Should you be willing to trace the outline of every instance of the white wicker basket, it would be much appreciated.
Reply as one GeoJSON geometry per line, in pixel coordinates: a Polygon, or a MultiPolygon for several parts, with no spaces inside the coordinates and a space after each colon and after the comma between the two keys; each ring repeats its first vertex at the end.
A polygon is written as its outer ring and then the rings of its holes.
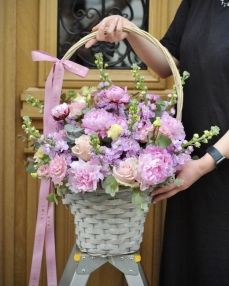
{"type": "MultiPolygon", "coordinates": [[[[142,239],[146,214],[139,216],[136,213],[136,208],[132,203],[132,191],[128,189],[125,191],[118,192],[113,199],[110,195],[100,191],[82,194],[67,194],[63,200],[63,204],[70,204],[71,211],[75,218],[76,232],[76,243],[82,252],[86,252],[92,255],[108,256],[131,253],[139,250],[142,239]]],[[[177,118],[181,119],[182,108],[183,104],[183,92],[180,75],[170,53],[152,36],[148,33],[138,28],[123,27],[123,31],[133,32],[149,40],[163,52],[171,68],[176,86],[178,98],[177,105],[177,118]]],[[[73,55],[75,51],[89,40],[96,37],[97,32],[93,32],[83,38],[68,50],[63,59],[68,59],[73,55]]],[[[152,198],[148,196],[147,203],[150,204],[152,198]]]]}
{"type": "MultiPolygon", "coordinates": [[[[74,221],[76,226],[76,244],[82,252],[86,252],[92,255],[108,256],[131,253],[139,250],[142,240],[142,236],[144,229],[144,225],[146,214],[139,216],[136,213],[136,207],[132,203],[132,191],[128,189],[124,191],[119,192],[113,197],[103,192],[96,192],[81,194],[67,194],[63,200],[63,204],[70,204],[71,212],[75,217],[74,221]]],[[[147,200],[148,206],[151,201],[151,197],[148,195],[147,200]]]]}

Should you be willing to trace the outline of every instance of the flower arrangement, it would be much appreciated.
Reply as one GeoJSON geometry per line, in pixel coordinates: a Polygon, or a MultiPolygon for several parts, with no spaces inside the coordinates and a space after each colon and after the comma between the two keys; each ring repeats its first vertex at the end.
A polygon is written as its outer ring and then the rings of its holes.
{"type": "MultiPolygon", "coordinates": [[[[51,179],[54,185],[55,192],[48,195],[47,200],[58,203],[57,196],[61,196],[67,193],[83,193],[96,191],[98,188],[102,188],[113,197],[122,188],[131,188],[133,193],[132,201],[137,207],[137,213],[141,214],[149,209],[144,198],[150,191],[159,186],[172,182],[180,184],[175,175],[185,162],[190,159],[194,147],[198,147],[219,133],[219,127],[212,126],[210,131],[205,131],[201,137],[196,133],[190,141],[186,140],[183,126],[180,120],[174,118],[175,111],[174,106],[177,100],[176,85],[166,101],[154,94],[149,94],[143,78],[140,74],[140,68],[134,63],[131,71],[134,78],[136,94],[129,94],[127,88],[113,85],[109,75],[106,71],[107,65],[103,63],[102,53],[97,53],[95,62],[100,73],[100,82],[97,87],[82,87],[78,92],[70,90],[68,94],[61,94],[61,103],[52,109],[52,116],[56,123],[56,132],[44,136],[33,126],[29,117],[23,117],[23,123],[22,127],[32,144],[36,152],[33,158],[28,158],[26,170],[34,177],[42,179],[51,179]]],[[[27,102],[33,106],[43,109],[43,105],[37,100],[28,95],[27,102]]],[[[189,76],[186,71],[181,78],[183,85],[189,76]]]]}

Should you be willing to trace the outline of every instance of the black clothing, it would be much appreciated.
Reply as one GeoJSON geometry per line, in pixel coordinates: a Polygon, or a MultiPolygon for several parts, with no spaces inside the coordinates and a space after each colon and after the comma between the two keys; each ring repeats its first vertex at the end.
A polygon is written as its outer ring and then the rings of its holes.
{"type": "MultiPolygon", "coordinates": [[[[168,199],[167,204],[160,278],[160,286],[229,286],[229,159],[223,165],[204,176],[195,183],[188,189],[168,199]]],[[[220,135],[215,137],[207,144],[202,144],[200,148],[195,150],[194,155],[203,156],[208,146],[213,144],[229,130],[229,7],[223,7],[220,0],[183,0],[169,29],[161,42],[180,62],[180,72],[186,71],[190,72],[190,77],[186,82],[184,88],[184,100],[182,120],[185,128],[187,139],[191,139],[194,133],[202,134],[204,130],[210,130],[211,126],[219,125],[220,135]]]]}

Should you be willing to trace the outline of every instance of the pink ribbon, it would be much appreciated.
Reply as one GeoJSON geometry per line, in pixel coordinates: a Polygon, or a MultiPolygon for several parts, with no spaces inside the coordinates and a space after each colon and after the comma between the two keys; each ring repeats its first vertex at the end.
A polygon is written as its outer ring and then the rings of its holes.
{"type": "MultiPolygon", "coordinates": [[[[30,275],[29,286],[38,286],[39,284],[41,266],[44,244],[44,240],[46,247],[46,262],[48,286],[57,286],[56,263],[55,248],[54,225],[54,203],[49,203],[46,199],[47,195],[52,191],[52,184],[50,180],[41,180],[38,208],[33,252],[31,270],[30,275]]],[[[32,57],[33,61],[50,61],[55,63],[49,74],[46,82],[45,89],[43,127],[43,131],[45,135],[56,131],[56,124],[51,115],[51,109],[60,103],[60,99],[65,68],[71,72],[82,77],[86,77],[89,69],[68,60],[60,60],[45,52],[39,51],[32,51],[32,57]]]]}

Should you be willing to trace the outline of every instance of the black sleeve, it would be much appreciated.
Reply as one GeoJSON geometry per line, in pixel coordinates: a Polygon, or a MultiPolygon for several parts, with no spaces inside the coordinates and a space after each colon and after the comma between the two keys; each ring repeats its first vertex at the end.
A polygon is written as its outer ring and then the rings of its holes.
{"type": "Polygon", "coordinates": [[[192,0],[183,0],[180,5],[172,22],[168,30],[164,36],[161,40],[162,45],[165,46],[174,57],[179,60],[180,58],[180,44],[185,27],[188,16],[190,9],[192,0]]]}

